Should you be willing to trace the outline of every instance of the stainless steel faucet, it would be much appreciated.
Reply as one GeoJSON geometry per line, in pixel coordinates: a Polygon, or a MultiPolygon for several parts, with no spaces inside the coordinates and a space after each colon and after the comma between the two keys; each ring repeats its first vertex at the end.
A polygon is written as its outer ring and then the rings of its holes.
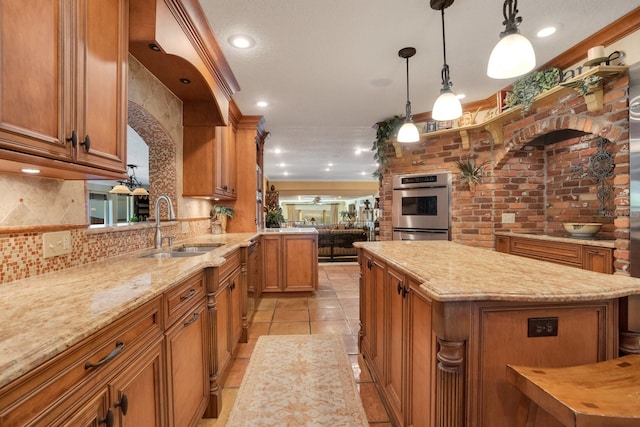
{"type": "MultiPolygon", "coordinates": [[[[155,232],[155,249],[162,249],[162,244],[163,238],[160,227],[160,204],[161,200],[166,200],[168,207],[168,220],[175,220],[175,216],[172,203],[170,198],[166,195],[159,195],[155,203],[155,224],[156,227],[155,232]]],[[[166,236],[171,238],[169,239],[169,243],[171,246],[171,242],[172,236],[166,236]]]]}

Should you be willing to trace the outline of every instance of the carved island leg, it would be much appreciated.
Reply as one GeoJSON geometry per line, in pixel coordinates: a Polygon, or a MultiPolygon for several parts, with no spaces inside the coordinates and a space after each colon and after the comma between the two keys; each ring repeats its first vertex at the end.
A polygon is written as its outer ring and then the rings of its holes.
{"type": "Polygon", "coordinates": [[[465,382],[465,341],[447,341],[437,338],[438,346],[436,376],[436,427],[462,427],[465,423],[464,417],[465,409],[465,392],[464,388],[465,382]]]}

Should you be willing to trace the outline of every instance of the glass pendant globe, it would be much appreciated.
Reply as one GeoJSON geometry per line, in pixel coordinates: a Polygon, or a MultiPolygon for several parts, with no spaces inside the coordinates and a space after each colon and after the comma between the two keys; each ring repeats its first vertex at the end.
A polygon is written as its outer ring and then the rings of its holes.
{"type": "Polygon", "coordinates": [[[397,141],[401,143],[407,143],[418,142],[420,138],[419,136],[419,132],[417,128],[413,122],[408,121],[404,123],[398,132],[397,141]]]}
{"type": "Polygon", "coordinates": [[[448,91],[442,92],[435,102],[432,112],[432,119],[440,121],[453,120],[459,118],[462,114],[462,107],[459,99],[450,90],[448,91]]]}
{"type": "Polygon", "coordinates": [[[536,64],[535,53],[533,47],[527,38],[517,33],[513,33],[503,37],[496,45],[492,51],[489,60],[487,70],[487,75],[492,78],[497,79],[505,79],[517,77],[525,74],[534,69],[536,64]]]}

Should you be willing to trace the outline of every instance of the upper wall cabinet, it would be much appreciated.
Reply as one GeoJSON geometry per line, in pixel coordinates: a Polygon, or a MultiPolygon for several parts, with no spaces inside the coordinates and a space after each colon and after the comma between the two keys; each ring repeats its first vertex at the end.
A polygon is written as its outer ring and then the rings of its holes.
{"type": "Polygon", "coordinates": [[[68,179],[89,179],[103,177],[121,178],[126,172],[126,145],[127,99],[126,92],[128,15],[128,0],[26,0],[0,3],[0,41],[2,48],[0,65],[0,170],[19,173],[20,169],[29,166],[41,168],[43,176],[68,179]]]}

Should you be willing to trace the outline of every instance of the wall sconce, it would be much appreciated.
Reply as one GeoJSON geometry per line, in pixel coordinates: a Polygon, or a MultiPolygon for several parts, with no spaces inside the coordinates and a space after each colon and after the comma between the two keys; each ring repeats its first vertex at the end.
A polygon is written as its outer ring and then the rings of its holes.
{"type": "Polygon", "coordinates": [[[529,40],[520,34],[518,27],[522,21],[522,17],[517,17],[517,0],[505,0],[503,7],[503,11],[505,30],[500,33],[500,40],[493,49],[490,55],[487,70],[487,75],[492,78],[497,79],[506,79],[520,76],[525,74],[534,69],[536,64],[535,52],[529,40]]]}
{"type": "Polygon", "coordinates": [[[443,57],[444,61],[441,73],[442,83],[442,87],[440,90],[440,96],[436,99],[431,115],[434,120],[443,121],[458,119],[462,114],[462,107],[460,101],[452,91],[451,88],[452,84],[450,80],[449,71],[449,67],[446,60],[446,45],[445,32],[444,9],[452,4],[454,0],[446,1],[431,0],[431,8],[441,11],[442,23],[443,57]]]}
{"type": "Polygon", "coordinates": [[[418,142],[420,138],[418,129],[412,121],[411,105],[409,98],[409,58],[415,55],[416,49],[412,47],[408,47],[401,49],[398,53],[399,56],[406,59],[406,78],[407,92],[406,113],[405,122],[398,132],[397,141],[401,143],[409,143],[418,142]]]}
{"type": "Polygon", "coordinates": [[[111,194],[124,194],[134,196],[147,196],[150,194],[148,192],[142,185],[135,175],[135,168],[137,168],[137,165],[129,164],[127,166],[129,170],[129,175],[127,180],[118,181],[119,184],[113,187],[109,192],[111,194]]]}

